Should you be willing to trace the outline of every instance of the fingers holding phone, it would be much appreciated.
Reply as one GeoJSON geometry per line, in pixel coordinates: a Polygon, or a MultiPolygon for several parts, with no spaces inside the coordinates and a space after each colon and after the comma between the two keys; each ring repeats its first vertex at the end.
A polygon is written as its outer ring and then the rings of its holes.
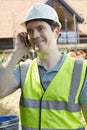
{"type": "Polygon", "coordinates": [[[26,47],[30,45],[29,38],[28,40],[28,35],[25,36],[27,37],[24,37],[23,41],[24,39],[24,43],[26,47]]]}
{"type": "Polygon", "coordinates": [[[26,32],[22,32],[17,35],[17,36],[20,42],[25,43],[23,44],[27,47],[31,47],[30,41],[29,41],[28,37],[28,33],[26,32]]]}
{"type": "Polygon", "coordinates": [[[28,39],[28,34],[25,32],[22,32],[18,33],[16,37],[14,46],[14,50],[22,56],[28,54],[31,48],[31,45],[28,39]]]}

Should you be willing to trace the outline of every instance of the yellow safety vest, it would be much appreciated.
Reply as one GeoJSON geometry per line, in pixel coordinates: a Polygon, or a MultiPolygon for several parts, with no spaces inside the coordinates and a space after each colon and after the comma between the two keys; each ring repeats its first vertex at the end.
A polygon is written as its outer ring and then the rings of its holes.
{"type": "Polygon", "coordinates": [[[44,91],[42,86],[40,82],[40,78],[36,59],[34,59],[34,60],[30,66],[27,73],[23,90],[22,89],[22,94],[20,102],[20,115],[21,125],[23,130],[84,130],[83,125],[80,121],[81,115],[81,110],[80,105],[78,99],[79,95],[83,85],[85,75],[86,65],[87,63],[84,61],[77,59],[76,60],[72,58],[68,57],[67,57],[62,66],[50,83],[47,88],[45,92],[44,91]]]}

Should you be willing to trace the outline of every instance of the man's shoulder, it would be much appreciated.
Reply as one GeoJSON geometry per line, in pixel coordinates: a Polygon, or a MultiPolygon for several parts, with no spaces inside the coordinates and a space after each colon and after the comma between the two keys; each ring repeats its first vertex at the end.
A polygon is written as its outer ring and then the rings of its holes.
{"type": "Polygon", "coordinates": [[[18,67],[22,70],[20,71],[26,72],[27,72],[27,71],[29,67],[32,62],[32,60],[30,59],[25,60],[27,61],[21,61],[19,65],[21,67],[18,67]]]}

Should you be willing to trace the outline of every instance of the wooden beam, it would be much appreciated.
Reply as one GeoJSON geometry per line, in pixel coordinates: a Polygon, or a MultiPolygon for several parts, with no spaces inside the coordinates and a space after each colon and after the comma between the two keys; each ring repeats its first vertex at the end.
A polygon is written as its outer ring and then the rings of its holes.
{"type": "Polygon", "coordinates": [[[74,50],[78,49],[87,50],[87,43],[83,43],[79,44],[58,44],[58,49],[63,49],[74,50]]]}
{"type": "MultiPolygon", "coordinates": [[[[82,49],[83,50],[87,50],[87,43],[82,43],[80,44],[59,44],[57,45],[59,50],[65,49],[72,50],[78,50],[82,49]]],[[[0,50],[0,54],[1,53],[5,52],[3,53],[9,53],[13,51],[13,49],[7,49],[5,50],[0,50]]]]}

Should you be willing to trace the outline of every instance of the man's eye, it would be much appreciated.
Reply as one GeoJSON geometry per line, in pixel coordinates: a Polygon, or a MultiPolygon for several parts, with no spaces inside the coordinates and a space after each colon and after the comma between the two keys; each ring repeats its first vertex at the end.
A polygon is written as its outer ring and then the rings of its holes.
{"type": "Polygon", "coordinates": [[[45,29],[43,27],[39,27],[38,30],[39,31],[41,31],[45,29]]]}
{"type": "Polygon", "coordinates": [[[32,35],[33,34],[33,30],[31,29],[27,29],[28,34],[32,35]]]}

